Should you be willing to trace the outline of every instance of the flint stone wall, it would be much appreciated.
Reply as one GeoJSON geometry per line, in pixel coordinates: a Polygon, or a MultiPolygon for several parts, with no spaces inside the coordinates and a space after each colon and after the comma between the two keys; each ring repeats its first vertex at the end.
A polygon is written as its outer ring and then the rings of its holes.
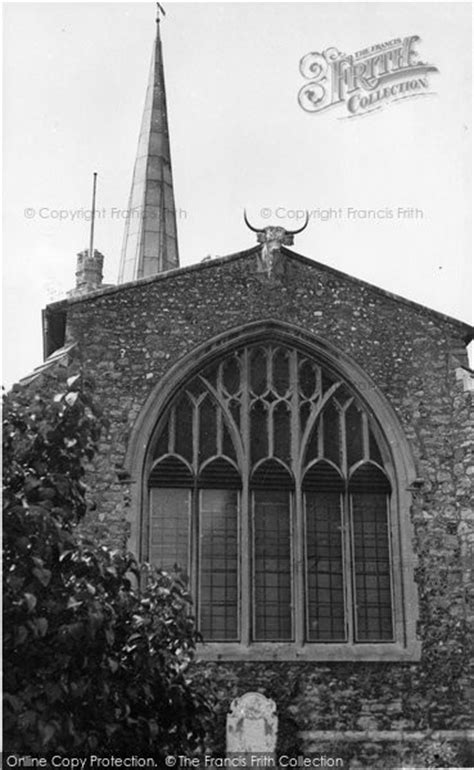
{"type": "Polygon", "coordinates": [[[103,437],[90,479],[98,510],[86,523],[94,538],[122,548],[127,542],[130,488],[121,473],[130,432],[151,390],[183,356],[220,333],[254,321],[272,320],[286,322],[327,340],[349,356],[371,377],[395,410],[409,442],[423,486],[413,498],[411,514],[415,534],[413,546],[418,558],[417,579],[420,604],[419,636],[422,641],[422,661],[416,664],[196,663],[196,676],[217,686],[221,705],[215,743],[223,752],[225,741],[225,716],[232,700],[250,689],[257,690],[276,701],[280,719],[279,746],[311,746],[310,731],[397,731],[462,730],[469,726],[473,689],[468,651],[473,622],[471,564],[474,535],[474,514],[471,507],[474,466],[472,458],[472,394],[466,388],[467,359],[463,339],[467,329],[459,323],[383,292],[304,258],[283,256],[272,278],[260,273],[255,252],[202,264],[49,307],[50,313],[67,311],[67,340],[77,342],[81,364],[96,383],[96,394],[110,423],[103,437]]]}

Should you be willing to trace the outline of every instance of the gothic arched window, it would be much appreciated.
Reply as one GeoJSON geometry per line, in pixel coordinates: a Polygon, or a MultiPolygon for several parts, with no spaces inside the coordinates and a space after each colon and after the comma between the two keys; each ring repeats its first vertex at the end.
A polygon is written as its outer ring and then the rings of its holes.
{"type": "Polygon", "coordinates": [[[156,425],[148,461],[149,514],[145,556],[158,566],[169,570],[178,564],[189,576],[199,630],[207,643],[269,650],[277,644],[293,648],[327,644],[350,646],[393,643],[403,622],[394,577],[397,529],[392,512],[393,474],[383,432],[353,387],[309,355],[285,344],[253,344],[239,348],[203,369],[181,387],[156,425]]]}

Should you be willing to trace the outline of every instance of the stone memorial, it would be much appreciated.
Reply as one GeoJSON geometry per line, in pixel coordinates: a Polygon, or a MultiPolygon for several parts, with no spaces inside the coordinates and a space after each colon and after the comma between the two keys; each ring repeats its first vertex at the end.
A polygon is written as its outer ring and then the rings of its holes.
{"type": "Polygon", "coordinates": [[[250,692],[233,700],[227,717],[226,736],[226,743],[227,755],[236,754],[249,756],[259,754],[274,758],[276,746],[278,720],[275,702],[260,693],[250,692]]]}

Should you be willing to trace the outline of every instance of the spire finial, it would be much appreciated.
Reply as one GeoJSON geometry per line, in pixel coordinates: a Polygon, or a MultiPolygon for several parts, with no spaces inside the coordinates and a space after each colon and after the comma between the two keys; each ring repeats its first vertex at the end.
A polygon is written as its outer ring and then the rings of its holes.
{"type": "Polygon", "coordinates": [[[158,2],[156,4],[157,8],[157,12],[156,21],[158,24],[160,22],[161,16],[165,16],[166,14],[164,9],[162,5],[158,2]]]}

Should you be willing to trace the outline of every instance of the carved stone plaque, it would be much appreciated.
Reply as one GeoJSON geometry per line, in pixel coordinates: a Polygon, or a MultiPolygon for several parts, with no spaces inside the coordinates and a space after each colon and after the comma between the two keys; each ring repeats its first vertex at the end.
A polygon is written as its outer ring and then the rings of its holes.
{"type": "Polygon", "coordinates": [[[276,713],[276,706],[274,701],[259,693],[249,692],[233,701],[227,717],[226,744],[227,754],[235,753],[242,754],[260,754],[273,755],[276,747],[278,719],[276,713]]]}

